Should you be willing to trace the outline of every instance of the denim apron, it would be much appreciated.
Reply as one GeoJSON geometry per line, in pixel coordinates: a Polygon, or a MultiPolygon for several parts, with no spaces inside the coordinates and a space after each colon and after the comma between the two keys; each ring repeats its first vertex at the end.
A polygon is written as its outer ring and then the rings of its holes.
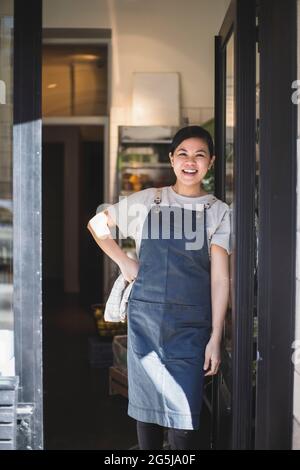
{"type": "Polygon", "coordinates": [[[202,400],[204,373],[203,369],[205,350],[211,331],[211,308],[210,263],[206,226],[206,211],[217,199],[212,197],[212,202],[199,205],[204,209],[199,211],[187,209],[177,206],[168,206],[160,205],[162,199],[158,191],[144,223],[140,250],[138,274],[131,291],[128,303],[128,349],[127,353],[128,375],[128,414],[136,420],[158,424],[169,428],[190,429],[198,429],[202,400]],[[199,241],[193,245],[193,249],[187,249],[196,239],[196,231],[199,241]]]}

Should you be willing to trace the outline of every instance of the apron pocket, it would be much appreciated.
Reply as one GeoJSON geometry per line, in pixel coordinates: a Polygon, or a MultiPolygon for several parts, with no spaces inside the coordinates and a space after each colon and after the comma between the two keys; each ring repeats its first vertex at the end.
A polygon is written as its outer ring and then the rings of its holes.
{"type": "Polygon", "coordinates": [[[133,350],[140,358],[150,354],[156,354],[167,359],[186,359],[199,358],[203,356],[205,348],[210,336],[211,327],[210,312],[209,307],[188,305],[183,305],[153,302],[147,302],[130,298],[128,305],[128,332],[133,350]]]}
{"type": "Polygon", "coordinates": [[[178,327],[175,334],[165,338],[164,343],[164,355],[166,359],[174,360],[187,359],[197,359],[204,358],[204,352],[210,336],[210,329],[202,327],[178,327]]]}
{"type": "Polygon", "coordinates": [[[164,312],[164,304],[148,302],[138,300],[130,298],[128,305],[128,334],[129,334],[133,351],[139,356],[145,356],[151,354],[158,354],[159,352],[160,330],[164,312]]]}
{"type": "Polygon", "coordinates": [[[169,309],[166,310],[162,330],[164,355],[166,359],[187,359],[204,358],[205,348],[210,337],[211,325],[209,313],[209,309],[200,306],[180,305],[169,304],[169,309]]]}

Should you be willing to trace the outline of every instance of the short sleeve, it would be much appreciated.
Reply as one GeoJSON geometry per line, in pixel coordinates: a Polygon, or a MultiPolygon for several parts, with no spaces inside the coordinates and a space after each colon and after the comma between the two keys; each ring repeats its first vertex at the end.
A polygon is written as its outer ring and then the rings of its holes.
{"type": "Polygon", "coordinates": [[[226,250],[229,255],[232,253],[231,242],[231,228],[230,209],[228,205],[224,204],[226,208],[219,223],[216,228],[216,229],[212,235],[211,239],[210,244],[215,244],[220,246],[226,250]]]}
{"type": "Polygon", "coordinates": [[[143,190],[124,197],[120,198],[119,202],[107,207],[106,206],[106,210],[116,225],[117,225],[122,236],[125,238],[129,237],[135,239],[141,223],[141,220],[143,220],[147,214],[148,208],[146,201],[147,198],[145,192],[148,190],[143,190]]]}

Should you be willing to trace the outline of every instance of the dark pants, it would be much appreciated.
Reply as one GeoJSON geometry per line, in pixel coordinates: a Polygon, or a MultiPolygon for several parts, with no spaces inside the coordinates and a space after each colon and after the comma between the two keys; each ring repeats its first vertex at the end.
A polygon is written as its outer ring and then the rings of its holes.
{"type": "MultiPolygon", "coordinates": [[[[142,450],[155,450],[162,449],[163,445],[164,431],[164,427],[156,424],[137,421],[137,432],[139,448],[142,450]]],[[[171,450],[189,450],[196,449],[195,444],[195,431],[191,430],[185,430],[173,428],[168,428],[168,439],[171,450]]]]}

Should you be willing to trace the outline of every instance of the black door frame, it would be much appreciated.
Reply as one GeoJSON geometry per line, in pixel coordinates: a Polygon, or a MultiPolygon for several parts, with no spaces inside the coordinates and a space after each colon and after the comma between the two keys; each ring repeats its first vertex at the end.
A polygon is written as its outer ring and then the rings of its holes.
{"type": "MultiPolygon", "coordinates": [[[[236,158],[236,202],[234,223],[236,228],[235,265],[235,283],[236,289],[233,329],[232,394],[232,449],[251,448],[252,398],[251,394],[253,334],[252,330],[253,310],[253,262],[255,253],[254,234],[255,154],[255,114],[254,91],[255,77],[253,23],[253,14],[256,2],[258,18],[258,37],[260,57],[260,132],[259,145],[260,163],[259,186],[258,269],[258,293],[257,298],[258,320],[255,427],[255,449],[290,449],[292,445],[293,407],[293,381],[292,346],[295,331],[296,233],[297,106],[292,103],[292,83],[297,77],[297,0],[261,0],[255,1],[233,0],[224,20],[220,33],[216,40],[216,153],[218,157],[216,165],[216,195],[223,199],[225,194],[224,129],[225,116],[224,97],[224,65],[223,48],[232,30],[235,30],[235,74],[238,78],[235,92],[236,112],[235,154],[236,158]],[[249,74],[253,81],[249,81],[249,74]]],[[[218,427],[218,415],[215,424],[216,435],[222,431],[218,427]]],[[[218,397],[216,393],[215,404],[218,413],[218,397]]]]}
{"type": "MultiPolygon", "coordinates": [[[[234,289],[232,303],[232,360],[228,359],[222,371],[226,380],[230,380],[231,398],[231,443],[229,444],[232,449],[251,449],[252,427],[253,327],[254,293],[255,227],[255,200],[254,196],[255,180],[255,132],[256,126],[255,99],[256,5],[255,0],[232,0],[219,33],[215,40],[216,54],[215,104],[216,122],[215,136],[216,146],[216,196],[225,201],[225,115],[226,43],[234,31],[234,113],[235,117],[234,144],[235,165],[234,172],[234,199],[233,224],[235,231],[235,244],[232,256],[233,278],[234,289]]],[[[221,431],[218,420],[219,409],[220,377],[215,381],[214,406],[216,416],[214,417],[215,443],[217,448],[221,431]]]]}
{"type": "Polygon", "coordinates": [[[258,269],[258,353],[256,415],[256,437],[255,448],[260,449],[290,449],[292,445],[293,401],[293,378],[294,368],[291,360],[295,329],[295,295],[296,273],[295,263],[296,245],[296,228],[297,106],[292,103],[292,83],[297,77],[297,7],[296,0],[259,0],[260,87],[260,156],[259,197],[260,203],[258,269]]]}
{"type": "Polygon", "coordinates": [[[14,0],[14,106],[13,147],[13,238],[14,306],[15,355],[16,373],[19,378],[19,397],[20,423],[18,434],[19,448],[43,449],[43,393],[42,370],[42,327],[41,240],[41,132],[41,74],[42,0],[14,0]]]}

